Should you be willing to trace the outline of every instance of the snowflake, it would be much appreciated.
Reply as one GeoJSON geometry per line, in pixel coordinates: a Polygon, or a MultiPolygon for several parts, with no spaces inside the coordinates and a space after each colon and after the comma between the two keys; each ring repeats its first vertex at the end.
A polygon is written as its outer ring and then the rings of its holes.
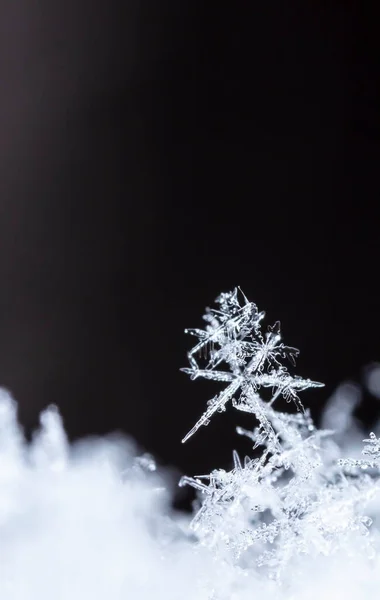
{"type": "Polygon", "coordinates": [[[322,387],[323,384],[291,375],[280,360],[287,359],[294,365],[299,352],[296,348],[284,345],[281,341],[280,321],[278,321],[263,334],[261,330],[261,322],[266,313],[259,312],[256,304],[249,302],[238,287],[231,292],[221,294],[216,301],[219,305],[219,309],[208,308],[204,318],[208,324],[205,330],[188,328],[186,332],[199,338],[199,342],[187,353],[191,367],[181,369],[193,379],[202,378],[228,384],[221,392],[208,402],[208,408],[195,425],[184,438],[183,442],[187,441],[202,425],[207,425],[214,413],[224,411],[227,403],[232,400],[236,408],[250,412],[258,412],[260,402],[259,391],[263,388],[269,388],[273,390],[271,405],[281,394],[288,402],[293,401],[299,410],[303,410],[298,393],[308,388],[322,387]],[[202,367],[198,362],[203,359],[207,363],[202,367]]]}

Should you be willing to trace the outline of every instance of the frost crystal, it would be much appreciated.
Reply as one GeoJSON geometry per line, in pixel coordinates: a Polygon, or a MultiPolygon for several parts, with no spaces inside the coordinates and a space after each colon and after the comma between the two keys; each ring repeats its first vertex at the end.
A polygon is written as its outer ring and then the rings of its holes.
{"type": "MultiPolygon", "coordinates": [[[[256,420],[252,431],[237,427],[237,432],[251,440],[254,449],[262,447],[261,457],[241,460],[235,451],[232,470],[216,469],[208,475],[182,478],[180,485],[190,484],[198,491],[201,500],[200,507],[191,523],[201,545],[210,548],[226,568],[250,569],[255,565],[257,572],[281,583],[287,581],[285,574],[296,574],[303,555],[331,557],[349,551],[354,540],[356,551],[369,558],[373,552],[373,539],[367,535],[372,521],[363,511],[378,493],[377,479],[361,473],[361,469],[380,469],[380,440],[372,433],[363,451],[367,458],[363,460],[332,460],[330,431],[317,430],[308,410],[304,410],[298,395],[303,389],[320,387],[324,384],[290,374],[282,361],[288,359],[294,367],[298,349],[282,344],[279,321],[262,334],[261,323],[265,315],[236,288],[233,292],[222,294],[217,300],[219,309],[208,309],[204,318],[207,322],[206,330],[192,329],[187,331],[199,338],[199,342],[188,354],[190,368],[182,369],[194,379],[201,377],[228,385],[208,403],[208,408],[183,440],[187,440],[218,411],[223,411],[230,400],[235,408],[252,414],[256,420]],[[274,402],[280,395],[294,402],[299,412],[292,414],[275,411],[274,402]],[[271,396],[264,399],[262,391],[271,388],[271,396]]],[[[212,598],[225,597],[214,590],[212,598]]]]}

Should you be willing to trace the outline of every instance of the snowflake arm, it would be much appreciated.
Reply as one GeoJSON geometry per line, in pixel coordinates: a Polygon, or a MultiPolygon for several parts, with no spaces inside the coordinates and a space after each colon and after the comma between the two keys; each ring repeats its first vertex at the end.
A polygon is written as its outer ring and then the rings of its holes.
{"type": "Polygon", "coordinates": [[[213,400],[211,402],[209,407],[198,421],[194,426],[183,439],[181,443],[185,443],[202,425],[207,425],[214,412],[224,410],[226,404],[232,397],[240,386],[240,382],[237,380],[235,380],[221,393],[213,400]]]}

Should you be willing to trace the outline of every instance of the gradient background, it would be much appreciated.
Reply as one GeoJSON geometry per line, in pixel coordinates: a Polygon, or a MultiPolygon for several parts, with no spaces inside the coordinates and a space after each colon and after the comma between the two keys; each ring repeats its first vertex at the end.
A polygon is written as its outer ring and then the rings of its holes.
{"type": "MultiPolygon", "coordinates": [[[[203,310],[219,293],[237,285],[268,314],[268,323],[281,319],[285,342],[302,350],[296,373],[326,382],[326,390],[309,391],[302,398],[316,416],[338,383],[348,378],[360,382],[363,365],[380,359],[379,283],[379,179],[380,133],[377,53],[379,44],[376,3],[280,1],[243,3],[168,1],[103,2],[99,7],[81,0],[8,0],[0,4],[0,382],[18,399],[21,420],[29,432],[37,424],[39,411],[51,402],[59,405],[71,438],[118,429],[130,433],[159,459],[189,473],[205,472],[230,460],[239,415],[221,415],[184,446],[179,441],[199,417],[215,387],[189,381],[179,370],[193,341],[182,333],[185,327],[200,326],[203,310]]],[[[365,395],[358,415],[369,423],[378,415],[380,404],[365,395]]]]}

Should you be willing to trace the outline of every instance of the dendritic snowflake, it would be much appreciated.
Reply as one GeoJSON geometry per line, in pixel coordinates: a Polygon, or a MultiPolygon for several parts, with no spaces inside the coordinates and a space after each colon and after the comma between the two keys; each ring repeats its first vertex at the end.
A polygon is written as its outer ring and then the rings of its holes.
{"type": "MultiPolygon", "coordinates": [[[[208,402],[208,408],[183,440],[184,443],[203,425],[207,425],[215,412],[225,410],[226,403],[232,400],[235,407],[241,410],[260,413],[262,409],[259,393],[261,388],[270,388],[274,391],[270,405],[281,395],[289,402],[293,400],[299,410],[303,410],[298,393],[308,388],[323,387],[322,383],[316,382],[290,374],[280,359],[287,359],[294,365],[299,352],[296,348],[284,345],[281,341],[280,322],[278,321],[263,334],[261,330],[261,322],[266,313],[259,312],[256,304],[249,302],[239,288],[235,288],[233,292],[221,294],[216,301],[219,305],[218,309],[208,308],[204,318],[208,324],[205,330],[188,328],[186,332],[199,338],[199,341],[188,354],[191,367],[181,369],[195,379],[199,377],[229,384],[225,389],[208,402]],[[202,367],[198,362],[203,359],[206,364],[202,367]]],[[[265,430],[268,424],[264,418],[262,425],[265,430]]]]}

